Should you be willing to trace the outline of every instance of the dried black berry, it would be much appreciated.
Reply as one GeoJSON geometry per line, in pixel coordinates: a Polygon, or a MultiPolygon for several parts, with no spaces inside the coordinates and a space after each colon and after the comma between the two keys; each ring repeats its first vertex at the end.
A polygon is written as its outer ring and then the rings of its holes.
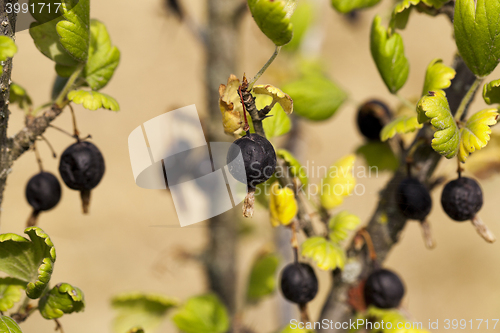
{"type": "Polygon", "coordinates": [[[265,138],[257,134],[250,134],[234,141],[228,151],[227,158],[227,162],[229,171],[234,178],[243,183],[247,184],[249,188],[254,188],[259,184],[264,182],[271,177],[274,173],[276,165],[276,153],[271,143],[265,138]],[[241,151],[244,163],[244,170],[231,163],[238,155],[241,151]]]}
{"type": "Polygon", "coordinates": [[[370,100],[359,107],[357,115],[357,122],[358,128],[361,134],[369,140],[380,141],[380,133],[385,124],[389,121],[391,117],[391,113],[387,105],[382,102],[378,100],[370,100]]]}
{"type": "Polygon", "coordinates": [[[32,226],[36,225],[37,218],[40,212],[50,210],[58,204],[61,198],[61,187],[59,181],[53,174],[46,172],[40,172],[34,176],[29,180],[25,190],[26,199],[33,208],[33,212],[28,221],[28,226],[32,226]]]}
{"type": "Polygon", "coordinates": [[[462,177],[447,183],[443,190],[441,199],[442,207],[449,217],[456,221],[464,221],[472,219],[481,208],[483,204],[483,196],[482,191],[478,183],[473,179],[465,177],[462,177]]]}
{"type": "Polygon", "coordinates": [[[398,307],[405,293],[405,288],[400,278],[392,271],[385,269],[379,269],[370,274],[370,275],[366,281],[364,288],[364,297],[367,306],[372,305],[378,308],[385,309],[395,308],[398,307]]]}
{"type": "Polygon", "coordinates": [[[281,275],[281,289],[285,298],[294,303],[301,304],[305,304],[314,299],[318,291],[318,281],[313,269],[310,265],[303,263],[291,263],[284,268],[281,275]]]}
{"type": "Polygon", "coordinates": [[[396,194],[396,200],[399,208],[402,214],[409,219],[423,221],[431,211],[432,205],[432,200],[428,190],[417,178],[408,177],[403,179],[399,185],[396,194]]]}
{"type": "Polygon", "coordinates": [[[104,159],[98,148],[93,144],[86,141],[82,141],[69,146],[62,154],[59,167],[60,174],[64,182],[69,188],[80,191],[82,199],[84,213],[87,213],[90,199],[90,190],[96,187],[99,183],[104,175],[105,167],[104,159]]]}

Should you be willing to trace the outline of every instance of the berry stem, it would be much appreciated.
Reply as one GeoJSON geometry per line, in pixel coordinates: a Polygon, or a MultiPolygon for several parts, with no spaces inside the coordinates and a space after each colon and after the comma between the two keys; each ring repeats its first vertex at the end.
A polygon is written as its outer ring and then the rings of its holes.
{"type": "Polygon", "coordinates": [[[247,117],[247,113],[244,101],[243,98],[242,88],[241,84],[238,88],[238,92],[240,97],[240,100],[242,104],[244,120],[245,125],[243,129],[246,133],[248,135],[250,135],[250,129],[247,117]]]}
{"type": "Polygon", "coordinates": [[[426,220],[420,222],[425,245],[428,249],[432,249],[435,248],[436,245],[433,239],[431,229],[430,223],[426,220]]]}
{"type": "Polygon", "coordinates": [[[479,235],[488,242],[491,243],[495,242],[496,238],[494,235],[479,217],[477,215],[473,217],[471,221],[479,235]]]}
{"type": "Polygon", "coordinates": [[[476,79],[470,87],[466,94],[461,101],[454,118],[455,118],[455,121],[459,122],[464,114],[475,95],[477,90],[484,79],[485,78],[476,78],[476,79]]]}
{"type": "Polygon", "coordinates": [[[80,142],[80,137],[79,139],[80,134],[77,127],[76,116],[73,108],[71,104],[68,104],[69,107],[71,112],[73,125],[74,133],[74,137],[78,140],[76,141],[80,142]]]}
{"type": "Polygon", "coordinates": [[[57,154],[54,149],[51,143],[50,142],[45,136],[41,135],[40,136],[40,137],[47,145],[52,153],[53,157],[53,158],[57,158],[57,154]]]}
{"type": "Polygon", "coordinates": [[[43,172],[43,164],[38,150],[36,146],[36,141],[34,141],[33,146],[33,148],[37,162],[38,166],[39,166],[40,172],[43,172]]]}

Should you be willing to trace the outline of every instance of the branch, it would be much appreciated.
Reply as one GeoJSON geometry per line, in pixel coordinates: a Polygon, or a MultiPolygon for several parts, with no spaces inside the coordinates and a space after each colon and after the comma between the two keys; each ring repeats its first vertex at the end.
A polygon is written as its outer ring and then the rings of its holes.
{"type": "MultiPolygon", "coordinates": [[[[8,59],[3,65],[3,72],[0,79],[0,207],[3,201],[3,195],[5,188],[6,181],[12,162],[9,156],[9,148],[7,136],[7,131],[10,112],[8,107],[9,103],[12,66],[13,66],[12,59],[8,59]]],[[[0,35],[9,37],[15,39],[15,35],[16,15],[14,10],[10,14],[5,11],[0,11],[0,22],[3,22],[0,26],[0,35]]],[[[7,2],[16,4],[17,1],[0,0],[0,8],[5,8],[7,2]]]]}
{"type": "Polygon", "coordinates": [[[54,105],[40,116],[36,117],[27,117],[25,127],[12,138],[9,139],[10,156],[11,162],[16,160],[25,152],[31,148],[36,139],[44,133],[54,119],[62,113],[62,109],[55,105],[54,105]]]}
{"type": "MultiPolygon", "coordinates": [[[[400,181],[406,175],[405,168],[406,155],[401,157],[402,167],[392,178],[381,193],[378,206],[366,228],[371,237],[377,256],[377,260],[379,264],[383,262],[392,248],[399,240],[400,234],[406,224],[407,220],[398,210],[395,194],[400,181]],[[382,223],[382,219],[387,219],[387,223],[382,223]]],[[[342,322],[351,319],[353,311],[347,302],[348,298],[348,290],[362,279],[368,276],[373,269],[366,246],[357,251],[352,244],[347,251],[348,257],[363,266],[361,274],[355,278],[344,277],[340,271],[333,271],[333,285],[319,318],[342,322]]],[[[420,130],[415,141],[425,140],[426,144],[421,144],[415,151],[413,158],[412,174],[428,185],[432,183],[431,177],[441,158],[429,145],[433,137],[433,131],[428,125],[420,130]]],[[[476,78],[466,66],[461,58],[457,57],[454,66],[457,72],[456,77],[452,85],[447,91],[448,100],[453,113],[456,113],[458,107],[465,96],[475,82],[476,78]]],[[[319,330],[319,332],[326,332],[326,330],[319,330]]],[[[343,330],[335,330],[340,333],[343,330]]]]}

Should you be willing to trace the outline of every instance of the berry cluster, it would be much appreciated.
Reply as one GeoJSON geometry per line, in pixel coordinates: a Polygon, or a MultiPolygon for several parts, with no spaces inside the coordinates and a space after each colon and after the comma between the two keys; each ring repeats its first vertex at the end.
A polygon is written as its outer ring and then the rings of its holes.
{"type": "MultiPolygon", "coordinates": [[[[61,156],[59,166],[59,173],[65,184],[70,188],[81,192],[82,204],[84,214],[88,213],[88,209],[90,200],[90,191],[98,185],[104,175],[105,167],[104,159],[99,149],[93,144],[87,141],[79,141],[68,147],[61,156]]],[[[29,179],[25,192],[27,201],[33,208],[33,212],[28,221],[28,226],[36,226],[37,218],[40,212],[49,210],[55,207],[59,202],[61,198],[61,187],[59,181],[52,173],[42,171],[29,179]]]]}

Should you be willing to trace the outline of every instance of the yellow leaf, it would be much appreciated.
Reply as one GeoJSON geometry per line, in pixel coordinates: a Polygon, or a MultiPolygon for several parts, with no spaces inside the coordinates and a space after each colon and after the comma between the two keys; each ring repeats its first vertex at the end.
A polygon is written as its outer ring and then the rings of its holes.
{"type": "Polygon", "coordinates": [[[270,96],[273,98],[272,104],[279,103],[283,109],[287,114],[291,114],[293,111],[293,102],[290,96],[285,93],[279,89],[271,85],[257,85],[253,87],[252,91],[254,94],[258,94],[270,96]]]}
{"type": "Polygon", "coordinates": [[[222,114],[224,131],[227,134],[240,134],[243,130],[243,108],[240,97],[238,93],[238,89],[240,85],[239,79],[235,76],[231,74],[226,85],[221,84],[219,88],[219,106],[222,114]]]}
{"type": "Polygon", "coordinates": [[[271,220],[271,224],[275,227],[282,225],[286,225],[290,224],[293,219],[296,215],[298,210],[297,202],[293,190],[287,187],[283,188],[280,188],[279,184],[276,180],[271,187],[270,200],[269,206],[270,210],[271,220]]]}
{"type": "Polygon", "coordinates": [[[345,254],[343,250],[337,245],[323,237],[316,236],[318,237],[312,237],[308,239],[302,243],[302,250],[301,252],[303,256],[311,259],[316,262],[319,268],[323,270],[332,270],[338,267],[341,269],[344,267],[345,261],[345,254]]]}
{"type": "Polygon", "coordinates": [[[497,119],[499,115],[497,109],[487,109],[478,112],[469,118],[465,126],[460,131],[461,136],[459,150],[459,158],[461,162],[465,162],[468,156],[477,150],[481,149],[487,145],[490,139],[491,130],[490,126],[497,124],[497,119]]]}
{"type": "Polygon", "coordinates": [[[392,121],[386,125],[385,125],[380,134],[381,141],[386,141],[391,138],[398,134],[403,134],[407,133],[412,132],[423,127],[423,124],[419,124],[417,116],[401,116],[392,121]]]}
{"type": "Polygon", "coordinates": [[[356,181],[353,175],[353,169],[356,157],[352,154],[344,157],[331,166],[326,177],[322,180],[321,201],[322,205],[327,209],[331,209],[336,207],[342,203],[345,197],[351,194],[356,184],[356,181]]]}
{"type": "Polygon", "coordinates": [[[334,242],[339,242],[346,239],[349,235],[349,232],[355,230],[360,223],[361,222],[359,217],[346,211],[341,211],[336,215],[331,218],[328,224],[330,231],[329,238],[334,242]]]}

